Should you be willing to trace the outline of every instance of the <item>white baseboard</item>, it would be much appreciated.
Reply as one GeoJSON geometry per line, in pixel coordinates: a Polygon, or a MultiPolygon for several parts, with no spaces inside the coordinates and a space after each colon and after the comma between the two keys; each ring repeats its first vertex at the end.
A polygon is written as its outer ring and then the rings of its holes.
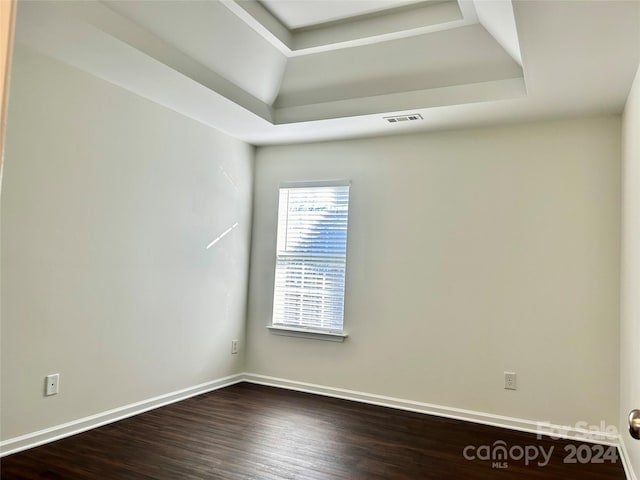
{"type": "Polygon", "coordinates": [[[620,441],[619,436],[608,432],[583,429],[538,422],[529,420],[427,403],[326,386],[249,373],[245,373],[243,379],[247,382],[299,391],[371,404],[465,421],[558,438],[588,442],[619,447],[620,441]]]}
{"type": "Polygon", "coordinates": [[[625,441],[620,436],[619,441],[618,450],[621,458],[622,464],[624,468],[627,480],[638,480],[636,475],[630,462],[629,456],[625,441]]]}
{"type": "Polygon", "coordinates": [[[0,442],[0,457],[38,446],[92,429],[157,408],[195,396],[238,383],[243,381],[243,374],[237,374],[156,397],[127,405],[59,425],[10,439],[0,442]]]}

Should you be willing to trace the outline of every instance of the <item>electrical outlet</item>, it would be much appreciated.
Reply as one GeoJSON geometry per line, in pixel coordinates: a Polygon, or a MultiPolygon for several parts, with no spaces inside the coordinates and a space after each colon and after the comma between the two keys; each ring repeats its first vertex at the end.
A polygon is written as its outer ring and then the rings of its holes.
{"type": "Polygon", "coordinates": [[[46,376],[45,396],[49,396],[57,394],[59,391],[59,380],[60,374],[52,374],[46,376]]]}
{"type": "Polygon", "coordinates": [[[512,372],[504,372],[504,389],[511,390],[515,390],[517,389],[516,384],[516,373],[512,372]]]}
{"type": "Polygon", "coordinates": [[[236,354],[238,353],[239,345],[239,341],[237,340],[232,340],[231,351],[232,354],[236,354]]]}

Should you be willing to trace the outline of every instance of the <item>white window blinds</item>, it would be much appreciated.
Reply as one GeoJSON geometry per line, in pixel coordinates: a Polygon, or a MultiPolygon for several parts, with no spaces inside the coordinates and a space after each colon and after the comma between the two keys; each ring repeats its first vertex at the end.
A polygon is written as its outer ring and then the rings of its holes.
{"type": "Polygon", "coordinates": [[[277,251],[274,298],[273,325],[336,332],[342,332],[343,325],[347,234],[349,193],[349,185],[310,185],[280,188],[278,219],[277,251]]]}

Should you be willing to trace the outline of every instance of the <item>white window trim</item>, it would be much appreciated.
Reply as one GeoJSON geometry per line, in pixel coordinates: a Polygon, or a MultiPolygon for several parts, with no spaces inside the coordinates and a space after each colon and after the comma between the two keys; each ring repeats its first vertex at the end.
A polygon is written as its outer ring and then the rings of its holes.
{"type": "Polygon", "coordinates": [[[283,182],[279,184],[278,189],[287,188],[321,187],[344,186],[350,186],[352,185],[350,180],[342,179],[336,180],[315,181],[299,182],[283,182]]]}
{"type": "MultiPolygon", "coordinates": [[[[272,323],[266,326],[272,335],[285,336],[326,341],[343,343],[348,336],[347,330],[335,331],[292,326],[279,324],[275,325],[272,323]]],[[[335,186],[347,186],[351,187],[351,180],[345,179],[336,179],[338,180],[307,181],[281,182],[278,186],[278,190],[285,188],[293,188],[335,186]]]]}
{"type": "Polygon", "coordinates": [[[267,325],[267,329],[269,329],[270,333],[274,335],[286,336],[302,338],[335,342],[339,342],[342,343],[348,337],[348,333],[346,331],[336,332],[321,330],[305,329],[279,325],[267,325]]]}

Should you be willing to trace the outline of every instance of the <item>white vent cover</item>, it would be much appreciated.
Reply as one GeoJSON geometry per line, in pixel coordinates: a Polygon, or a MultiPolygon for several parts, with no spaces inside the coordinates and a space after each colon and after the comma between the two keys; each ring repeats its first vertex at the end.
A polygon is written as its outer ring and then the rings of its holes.
{"type": "Polygon", "coordinates": [[[414,114],[401,115],[397,116],[393,116],[383,117],[387,122],[392,123],[398,123],[408,121],[423,120],[423,118],[421,114],[414,113],[414,114]]]}

